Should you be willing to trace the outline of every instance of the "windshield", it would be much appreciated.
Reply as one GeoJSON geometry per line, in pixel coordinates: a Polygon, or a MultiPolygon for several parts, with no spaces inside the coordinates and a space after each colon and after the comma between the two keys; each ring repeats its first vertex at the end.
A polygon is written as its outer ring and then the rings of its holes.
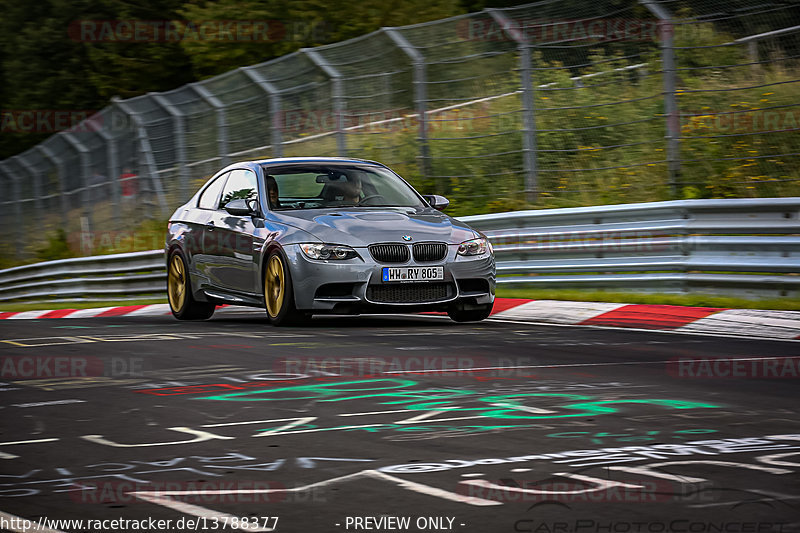
{"type": "Polygon", "coordinates": [[[303,164],[272,166],[264,166],[270,206],[274,210],[283,210],[333,208],[342,206],[355,207],[411,207],[418,208],[426,206],[409,185],[387,169],[376,166],[369,166],[330,164],[303,164]]]}

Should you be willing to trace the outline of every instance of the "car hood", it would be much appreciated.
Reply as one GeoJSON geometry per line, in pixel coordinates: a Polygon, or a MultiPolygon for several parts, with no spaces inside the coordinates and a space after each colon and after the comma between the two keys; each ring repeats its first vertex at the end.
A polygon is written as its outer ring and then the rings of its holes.
{"type": "Polygon", "coordinates": [[[323,210],[317,209],[280,212],[275,213],[275,219],[280,222],[303,230],[313,235],[322,242],[347,245],[355,247],[363,247],[376,242],[404,242],[403,236],[411,236],[411,242],[436,241],[457,244],[475,237],[477,233],[464,223],[431,209],[417,210],[410,208],[362,208],[323,210]]]}

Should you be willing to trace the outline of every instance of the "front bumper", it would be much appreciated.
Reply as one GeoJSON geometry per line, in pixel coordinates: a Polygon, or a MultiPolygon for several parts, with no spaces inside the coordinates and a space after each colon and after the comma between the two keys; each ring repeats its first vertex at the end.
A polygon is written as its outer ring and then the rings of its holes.
{"type": "Polygon", "coordinates": [[[355,248],[360,257],[344,261],[330,260],[313,260],[305,256],[298,245],[289,245],[284,248],[290,267],[294,291],[295,302],[298,309],[322,313],[354,314],[364,312],[408,312],[424,310],[444,310],[453,305],[470,305],[483,306],[493,302],[495,291],[495,262],[492,254],[488,253],[478,256],[460,256],[456,253],[457,245],[448,245],[447,255],[443,260],[431,262],[417,262],[413,258],[403,263],[384,263],[375,261],[367,248],[355,248]],[[441,282],[382,282],[382,267],[426,267],[443,266],[444,278],[441,282]]]}

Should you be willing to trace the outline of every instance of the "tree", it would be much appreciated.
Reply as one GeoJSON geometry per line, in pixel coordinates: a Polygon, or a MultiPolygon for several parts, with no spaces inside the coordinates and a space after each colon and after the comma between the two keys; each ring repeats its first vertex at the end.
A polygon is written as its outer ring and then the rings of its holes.
{"type": "Polygon", "coordinates": [[[295,51],[301,48],[342,41],[377,30],[381,27],[403,25],[439,19],[464,12],[456,0],[410,0],[398,1],[367,0],[355,3],[350,0],[298,0],[291,2],[275,0],[223,0],[209,3],[187,3],[182,10],[183,17],[190,21],[253,21],[267,24],[266,37],[255,41],[231,39],[223,34],[211,39],[186,39],[181,44],[191,59],[197,78],[209,77],[239,67],[263,62],[295,51]]]}
{"type": "Polygon", "coordinates": [[[101,41],[85,40],[78,30],[81,21],[125,21],[134,19],[151,20],[174,16],[179,0],[153,0],[144,7],[115,0],[44,0],[33,3],[22,3],[11,0],[0,0],[0,72],[3,81],[0,102],[5,126],[0,137],[0,159],[12,156],[42,141],[56,131],[52,120],[36,121],[29,130],[23,131],[15,121],[19,111],[62,111],[75,117],[84,116],[107,105],[109,98],[115,95],[130,97],[149,91],[170,89],[193,80],[188,58],[178,43],[101,41]]]}

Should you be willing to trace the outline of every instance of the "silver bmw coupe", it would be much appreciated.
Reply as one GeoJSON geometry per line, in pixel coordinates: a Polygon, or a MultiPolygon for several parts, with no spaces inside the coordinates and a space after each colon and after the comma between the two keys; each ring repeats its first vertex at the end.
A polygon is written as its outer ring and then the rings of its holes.
{"type": "Polygon", "coordinates": [[[208,319],[220,303],[263,307],[273,325],[297,324],[315,314],[405,313],[424,311],[445,311],[456,322],[486,319],[492,310],[495,290],[495,264],[492,246],[483,234],[441,212],[449,203],[443,196],[422,196],[387,166],[376,162],[343,158],[305,158],[270,159],[232,164],[216,173],[187,203],[178,208],[169,220],[166,242],[168,300],[174,317],[181,319],[208,319]]]}

